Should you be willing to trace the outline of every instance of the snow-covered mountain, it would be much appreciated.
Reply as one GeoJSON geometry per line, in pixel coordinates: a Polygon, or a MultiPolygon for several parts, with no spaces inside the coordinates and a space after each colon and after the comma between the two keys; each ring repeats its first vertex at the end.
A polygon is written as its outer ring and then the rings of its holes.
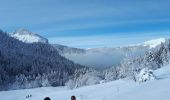
{"type": "Polygon", "coordinates": [[[154,48],[158,46],[162,43],[165,43],[166,39],[164,38],[160,38],[158,39],[150,40],[143,43],[142,45],[147,46],[151,47],[149,48],[154,48]]]}
{"type": "Polygon", "coordinates": [[[59,52],[60,54],[69,59],[77,63],[88,66],[98,68],[104,68],[120,64],[121,61],[128,56],[138,56],[142,55],[147,51],[151,49],[153,49],[160,45],[160,44],[165,42],[166,39],[162,38],[160,38],[158,39],[150,40],[143,43],[138,44],[129,46],[121,47],[117,47],[109,48],[105,47],[101,48],[83,49],[75,48],[70,47],[61,45],[53,45],[59,52]]]}
{"type": "MultiPolygon", "coordinates": [[[[158,46],[162,43],[164,43],[166,39],[162,38],[157,39],[151,40],[150,40],[143,43],[129,46],[121,47],[117,47],[109,48],[105,47],[101,48],[83,49],[70,47],[58,44],[52,44],[60,54],[68,59],[73,61],[76,63],[81,64],[87,66],[98,68],[105,68],[120,64],[121,61],[128,56],[136,56],[143,55],[145,52],[158,46]]],[[[24,29],[20,29],[16,31],[12,33],[11,32],[11,36],[23,42],[28,43],[40,42],[43,43],[48,43],[48,40],[37,34],[33,33],[28,30],[24,29]]]]}
{"type": "Polygon", "coordinates": [[[132,81],[128,80],[123,80],[123,79],[106,83],[95,85],[83,87],[71,90],[66,88],[67,87],[47,87],[32,89],[17,90],[9,91],[1,91],[0,94],[1,99],[6,100],[42,100],[46,97],[50,97],[53,100],[70,100],[71,96],[74,95],[76,96],[77,100],[169,100],[170,98],[170,94],[169,96],[170,90],[169,84],[170,82],[170,65],[163,67],[155,71],[154,72],[157,78],[157,80],[154,80],[143,83],[136,83],[132,81]],[[29,96],[27,95],[32,95],[28,98],[25,98],[29,96]]]}
{"type": "MultiPolygon", "coordinates": [[[[83,49],[70,47],[58,44],[52,44],[57,50],[60,54],[68,59],[80,64],[92,67],[100,68],[104,68],[120,64],[121,61],[127,56],[136,56],[143,55],[147,50],[152,49],[158,46],[162,43],[164,43],[166,39],[162,38],[157,39],[151,40],[150,40],[143,43],[129,46],[121,47],[117,47],[109,48],[105,47],[101,48],[83,49]]],[[[45,38],[28,30],[24,29],[19,29],[12,33],[11,32],[11,36],[23,42],[28,43],[36,43],[34,42],[48,43],[48,40],[45,38]]]]}
{"type": "Polygon", "coordinates": [[[16,32],[10,33],[11,36],[23,42],[28,43],[32,43],[39,42],[44,43],[48,43],[48,39],[45,38],[41,36],[26,29],[17,29],[19,30],[14,31],[16,32]]]}
{"type": "Polygon", "coordinates": [[[30,44],[22,42],[10,36],[4,32],[0,30],[0,91],[5,90],[15,89],[32,88],[51,85],[49,86],[61,86],[65,84],[69,79],[75,75],[75,71],[79,73],[82,73],[85,69],[89,70],[86,67],[76,64],[69,60],[61,56],[54,47],[47,43],[34,43],[30,44]]]}
{"type": "Polygon", "coordinates": [[[66,46],[58,45],[53,45],[53,47],[49,44],[36,43],[31,45],[26,43],[21,42],[15,39],[0,31],[0,45],[0,74],[0,87],[2,90],[17,89],[23,89],[25,90],[0,91],[0,95],[1,99],[6,100],[25,100],[23,99],[36,100],[43,99],[48,96],[52,99],[57,99],[69,100],[72,95],[76,96],[78,100],[145,100],[169,100],[170,96],[169,94],[170,90],[169,86],[170,78],[170,39],[164,42],[161,38],[158,44],[158,39],[154,45],[154,40],[138,45],[132,46],[113,48],[106,48],[84,49],[71,48],[66,46]],[[110,58],[114,56],[117,60],[120,56],[119,62],[120,61],[125,58],[125,61],[118,66],[99,71],[92,68],[89,68],[75,64],[69,60],[60,55],[70,54],[77,58],[77,61],[81,59],[84,62],[89,64],[90,63],[85,61],[92,61],[96,60],[96,65],[104,63],[105,65],[110,62],[115,60],[110,58]],[[72,90],[69,89],[62,85],[66,85],[69,88],[73,86],[72,90]],[[132,58],[126,58],[127,54],[132,58]],[[143,56],[134,57],[138,55],[142,55],[143,56]],[[59,87],[51,87],[52,86],[61,86],[59,87]],[[146,52],[147,50],[151,50],[150,52],[146,52]],[[29,88],[35,88],[37,89],[27,89],[29,88]],[[37,87],[42,87],[44,88],[36,88],[37,87]],[[44,87],[49,85],[50,87],[44,87]],[[142,45],[146,43],[147,45],[142,45]]]}

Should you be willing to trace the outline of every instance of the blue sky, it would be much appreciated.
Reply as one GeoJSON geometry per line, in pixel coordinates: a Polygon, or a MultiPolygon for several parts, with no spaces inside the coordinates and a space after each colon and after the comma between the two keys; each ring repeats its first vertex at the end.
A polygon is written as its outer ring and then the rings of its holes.
{"type": "Polygon", "coordinates": [[[25,28],[37,33],[49,39],[50,43],[57,43],[75,47],[87,48],[98,47],[111,47],[120,46],[138,43],[151,39],[164,37],[169,39],[170,35],[170,6],[169,8],[170,2],[169,0],[16,0],[0,0],[0,28],[5,31],[10,32],[15,30],[19,28],[25,28]]]}

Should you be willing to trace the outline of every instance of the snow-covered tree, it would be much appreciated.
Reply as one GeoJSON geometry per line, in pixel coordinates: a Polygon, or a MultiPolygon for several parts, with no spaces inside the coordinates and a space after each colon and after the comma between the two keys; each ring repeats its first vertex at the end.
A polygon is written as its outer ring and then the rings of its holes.
{"type": "Polygon", "coordinates": [[[78,87],[91,85],[100,84],[101,80],[105,79],[104,78],[103,74],[102,76],[100,72],[95,71],[91,69],[92,70],[86,70],[86,72],[79,75],[77,75],[79,76],[75,78],[68,81],[66,85],[67,87],[72,88],[78,88],[78,87]]]}
{"type": "Polygon", "coordinates": [[[143,68],[137,76],[137,81],[140,82],[144,82],[152,80],[155,80],[156,78],[154,74],[153,75],[153,70],[152,70],[148,68],[144,68],[144,70],[143,68]]]}
{"type": "Polygon", "coordinates": [[[76,70],[83,69],[87,67],[77,64],[76,64],[60,55],[56,49],[54,47],[47,43],[46,44],[42,43],[31,43],[29,44],[21,42],[16,39],[9,36],[9,35],[4,32],[0,31],[0,90],[14,89],[25,88],[29,88],[45,86],[50,86],[48,85],[55,86],[63,86],[69,79],[70,78],[74,76],[76,70]]]}
{"type": "Polygon", "coordinates": [[[114,66],[110,68],[106,70],[105,69],[104,75],[105,73],[105,80],[106,82],[109,81],[117,80],[119,78],[119,74],[120,70],[119,72],[120,68],[119,70],[120,66],[114,66]]]}

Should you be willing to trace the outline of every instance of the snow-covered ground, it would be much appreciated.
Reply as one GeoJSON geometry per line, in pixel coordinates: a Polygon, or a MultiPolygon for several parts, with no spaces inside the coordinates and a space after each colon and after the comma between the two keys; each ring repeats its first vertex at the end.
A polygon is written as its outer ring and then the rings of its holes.
{"type": "Polygon", "coordinates": [[[70,90],[65,87],[47,87],[32,89],[17,90],[9,91],[1,91],[0,94],[1,100],[43,100],[44,97],[48,96],[52,99],[50,100],[70,100],[71,95],[75,95],[77,98],[77,100],[170,100],[170,65],[169,65],[155,71],[154,72],[157,78],[157,80],[154,80],[143,83],[136,83],[132,81],[126,80],[119,80],[107,83],[103,83],[98,85],[89,86],[78,88],[79,89],[70,90]],[[28,98],[25,97],[28,95],[32,95],[32,97],[28,98]]]}

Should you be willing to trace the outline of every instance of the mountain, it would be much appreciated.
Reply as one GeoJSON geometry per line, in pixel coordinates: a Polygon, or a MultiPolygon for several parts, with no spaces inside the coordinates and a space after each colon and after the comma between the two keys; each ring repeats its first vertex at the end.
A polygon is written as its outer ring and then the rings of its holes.
{"type": "Polygon", "coordinates": [[[77,77],[83,72],[89,68],[87,68],[78,64],[76,64],[69,60],[61,56],[55,48],[49,44],[41,43],[42,42],[34,43],[26,43],[19,41],[19,40],[12,37],[2,31],[0,31],[0,90],[19,89],[31,88],[49,86],[61,86],[65,84],[70,78],[74,78],[75,73],[77,77]]]}
{"type": "Polygon", "coordinates": [[[35,43],[39,42],[44,43],[48,43],[48,39],[45,38],[35,33],[28,31],[30,30],[24,29],[17,29],[19,30],[14,31],[16,32],[10,33],[11,37],[13,37],[23,42],[28,43],[35,43]]]}
{"type": "Polygon", "coordinates": [[[85,49],[75,48],[62,45],[58,44],[52,44],[52,46],[56,49],[57,49],[58,52],[63,55],[64,54],[71,54],[75,53],[80,54],[80,53],[84,53],[87,51],[85,49]]]}
{"type": "Polygon", "coordinates": [[[145,82],[151,80],[159,79],[153,73],[154,70],[160,69],[164,66],[169,64],[170,60],[170,39],[163,41],[163,39],[160,39],[159,44],[156,40],[156,45],[153,40],[144,44],[148,43],[148,45],[141,44],[132,46],[112,48],[105,48],[83,49],[73,48],[56,44],[57,45],[53,45],[46,43],[39,42],[33,43],[28,43],[22,42],[10,36],[2,31],[0,31],[0,90],[20,89],[24,89],[40,87],[55,86],[62,86],[66,85],[68,87],[74,89],[83,86],[99,84],[115,80],[119,81],[124,78],[132,80],[135,82],[145,82]],[[77,64],[76,63],[81,60],[86,63],[84,65],[92,63],[97,69],[97,64],[104,66],[106,68],[108,63],[109,64],[113,67],[102,70],[97,70],[77,64]],[[65,54],[72,55],[76,58],[75,63],[64,57],[68,56],[65,54]],[[117,59],[120,60],[116,62],[117,66],[113,66],[113,64],[117,59]],[[114,57],[116,60],[110,58],[114,57]],[[93,62],[96,61],[96,63],[93,62]]]}
{"type": "Polygon", "coordinates": [[[124,59],[128,56],[133,56],[133,57],[137,56],[141,56],[145,54],[146,51],[153,49],[160,45],[160,44],[165,42],[166,39],[162,38],[158,39],[156,39],[144,42],[144,43],[128,46],[122,47],[104,48],[100,48],[84,49],[74,48],[66,46],[54,44],[53,45],[59,52],[60,54],[68,59],[73,61],[79,64],[85,65],[90,67],[101,68],[105,68],[117,65],[119,65],[123,59],[124,59]]]}
{"type": "Polygon", "coordinates": [[[133,80],[135,82],[141,83],[157,79],[153,73],[153,71],[161,68],[169,64],[170,60],[170,39],[168,39],[164,42],[166,43],[161,43],[161,45],[156,47],[157,48],[150,49],[140,56],[130,56],[123,59],[119,65],[113,66],[109,68],[102,70],[97,71],[99,72],[94,71],[88,72],[83,75],[82,76],[72,80],[70,80],[66,83],[67,87],[71,88],[75,88],[88,85],[91,85],[103,83],[111,81],[119,80],[125,78],[129,80],[133,80]]]}
{"type": "MultiPolygon", "coordinates": [[[[58,44],[52,44],[52,45],[59,53],[61,55],[65,57],[70,60],[74,61],[76,63],[87,66],[91,67],[100,68],[105,68],[117,65],[119,65],[123,59],[124,59],[128,56],[139,56],[144,54],[145,52],[158,46],[162,43],[164,43],[166,39],[162,38],[160,38],[158,39],[150,40],[143,43],[129,46],[122,47],[104,48],[105,47],[101,48],[83,49],[70,47],[58,44]]],[[[11,36],[23,42],[28,43],[35,43],[39,42],[44,43],[48,43],[48,40],[39,35],[29,31],[30,30],[23,29],[19,29],[12,33],[11,32],[11,36]]]]}
{"type": "Polygon", "coordinates": [[[142,45],[147,46],[151,47],[149,48],[154,48],[158,46],[162,43],[165,43],[166,39],[164,38],[158,38],[160,39],[155,39],[144,42],[142,45]]]}

